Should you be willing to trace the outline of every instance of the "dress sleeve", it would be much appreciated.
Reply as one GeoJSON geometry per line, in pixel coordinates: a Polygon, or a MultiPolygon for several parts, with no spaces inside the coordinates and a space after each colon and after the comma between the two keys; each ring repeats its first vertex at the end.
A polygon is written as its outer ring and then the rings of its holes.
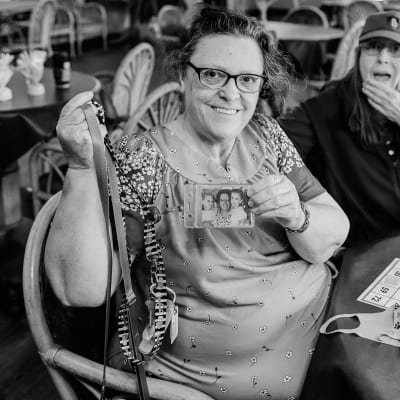
{"type": "Polygon", "coordinates": [[[301,104],[292,111],[278,119],[278,121],[281,127],[296,147],[303,159],[306,160],[316,143],[316,138],[312,124],[304,107],[301,104]]]}
{"type": "Polygon", "coordinates": [[[286,175],[292,182],[295,186],[302,201],[307,201],[325,192],[326,191],[305,165],[299,153],[293,143],[275,120],[269,117],[258,115],[256,120],[260,125],[263,132],[266,146],[270,148],[275,153],[277,165],[280,173],[286,175]]]}

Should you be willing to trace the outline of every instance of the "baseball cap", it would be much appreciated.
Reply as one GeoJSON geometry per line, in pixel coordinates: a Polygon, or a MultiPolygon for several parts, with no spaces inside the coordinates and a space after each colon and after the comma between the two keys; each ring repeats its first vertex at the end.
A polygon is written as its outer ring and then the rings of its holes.
{"type": "Polygon", "coordinates": [[[400,43],[400,12],[394,11],[386,11],[388,12],[383,12],[369,15],[366,20],[366,21],[359,38],[359,42],[361,42],[371,38],[384,38],[392,40],[396,42],[400,43]]]}

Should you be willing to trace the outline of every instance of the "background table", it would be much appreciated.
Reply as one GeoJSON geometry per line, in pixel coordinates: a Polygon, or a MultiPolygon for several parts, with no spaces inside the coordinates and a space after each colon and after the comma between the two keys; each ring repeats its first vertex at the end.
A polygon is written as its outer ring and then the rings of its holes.
{"type": "MultiPolygon", "coordinates": [[[[26,88],[25,78],[19,73],[14,74],[8,85],[13,92],[13,98],[5,102],[0,102],[0,138],[1,142],[0,151],[0,229],[6,229],[18,222],[21,216],[19,186],[19,173],[15,162],[38,142],[53,135],[61,108],[70,99],[79,92],[90,90],[95,92],[100,89],[100,82],[91,75],[75,71],[71,72],[71,86],[67,89],[56,89],[51,69],[46,68],[42,82],[45,86],[46,90],[45,94],[40,96],[28,96],[26,88]]],[[[24,171],[21,175],[25,175],[30,171],[24,171]]]]}
{"type": "MultiPolygon", "coordinates": [[[[320,335],[310,366],[303,391],[302,400],[400,400],[400,348],[379,343],[350,334],[337,333],[330,335],[320,335]]],[[[372,313],[384,311],[380,308],[356,301],[356,299],[394,258],[400,258],[400,234],[388,238],[370,243],[345,252],[341,269],[333,291],[326,319],[334,315],[349,313],[372,313]]],[[[329,331],[337,326],[334,321],[329,327],[329,331]]],[[[338,326],[345,327],[342,319],[338,326]]],[[[351,325],[358,326],[357,322],[351,325]]]]}
{"type": "Polygon", "coordinates": [[[0,102],[0,117],[5,114],[21,114],[28,118],[36,127],[39,133],[45,136],[51,133],[55,128],[59,113],[63,105],[70,99],[77,94],[84,91],[91,91],[98,92],[101,86],[100,82],[94,77],[88,74],[76,71],[71,71],[71,88],[61,89],[56,88],[51,68],[45,68],[44,75],[42,81],[45,87],[46,91],[44,95],[36,96],[28,96],[25,79],[20,73],[15,73],[7,86],[13,91],[13,97],[10,101],[0,102]]]}
{"type": "Polygon", "coordinates": [[[275,32],[277,36],[278,40],[314,41],[312,42],[325,41],[339,39],[343,36],[345,30],[333,28],[328,28],[320,26],[293,23],[276,21],[268,21],[264,24],[266,30],[275,32]]]}

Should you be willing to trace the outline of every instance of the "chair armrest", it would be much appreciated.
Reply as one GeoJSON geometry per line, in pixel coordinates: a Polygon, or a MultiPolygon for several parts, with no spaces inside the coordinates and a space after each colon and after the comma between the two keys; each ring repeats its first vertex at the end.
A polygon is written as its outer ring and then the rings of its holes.
{"type": "MultiPolygon", "coordinates": [[[[58,347],[54,347],[41,354],[42,359],[45,364],[54,367],[59,368],[72,374],[77,377],[93,382],[99,385],[102,383],[103,367],[102,365],[63,348],[58,347]]],[[[161,400],[213,400],[211,397],[195,389],[176,383],[150,377],[147,378],[151,398],[161,400]]],[[[106,367],[107,385],[109,388],[127,393],[138,393],[138,385],[134,374],[108,367],[106,367]]]]}

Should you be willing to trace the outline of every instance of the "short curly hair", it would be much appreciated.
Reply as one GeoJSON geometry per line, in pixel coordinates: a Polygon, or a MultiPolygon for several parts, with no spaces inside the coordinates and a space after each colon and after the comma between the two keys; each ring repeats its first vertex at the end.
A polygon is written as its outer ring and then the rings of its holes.
{"type": "Polygon", "coordinates": [[[200,39],[208,35],[221,34],[239,36],[251,38],[255,40],[259,46],[263,56],[263,74],[268,77],[260,93],[260,97],[267,100],[274,116],[281,113],[290,85],[290,72],[294,68],[289,58],[278,49],[274,37],[266,31],[262,23],[255,18],[225,9],[208,6],[199,6],[199,12],[194,17],[192,21],[188,36],[188,40],[183,47],[170,53],[167,58],[167,70],[174,80],[185,77],[186,73],[187,63],[196,50],[197,45],[200,39]]]}

